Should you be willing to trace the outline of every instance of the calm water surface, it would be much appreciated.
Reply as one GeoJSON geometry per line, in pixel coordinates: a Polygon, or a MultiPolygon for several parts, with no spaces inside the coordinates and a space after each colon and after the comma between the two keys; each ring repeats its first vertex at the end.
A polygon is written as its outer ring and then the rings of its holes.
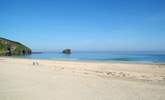
{"type": "Polygon", "coordinates": [[[146,52],[74,52],[71,54],[64,54],[57,52],[44,52],[46,53],[36,54],[29,55],[23,56],[16,56],[19,57],[34,59],[49,59],[54,60],[52,59],[59,60],[85,60],[102,61],[114,61],[131,62],[135,62],[158,63],[165,63],[165,54],[163,53],[154,53],[150,52],[152,53],[146,52]]]}

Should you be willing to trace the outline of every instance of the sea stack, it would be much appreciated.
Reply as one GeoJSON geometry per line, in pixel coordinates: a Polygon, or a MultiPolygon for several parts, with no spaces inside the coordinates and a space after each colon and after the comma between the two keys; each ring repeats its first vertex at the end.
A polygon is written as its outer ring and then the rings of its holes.
{"type": "Polygon", "coordinates": [[[5,56],[20,55],[27,55],[32,53],[32,50],[28,47],[18,42],[10,40],[3,38],[0,37],[0,56],[5,56]]]}
{"type": "Polygon", "coordinates": [[[62,52],[62,53],[67,54],[71,54],[71,49],[64,49],[62,52]]]}

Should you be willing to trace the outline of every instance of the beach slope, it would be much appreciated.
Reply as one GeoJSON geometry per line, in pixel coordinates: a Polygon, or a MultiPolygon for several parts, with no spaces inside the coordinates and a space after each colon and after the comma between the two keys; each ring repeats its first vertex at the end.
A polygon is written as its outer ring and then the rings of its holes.
{"type": "Polygon", "coordinates": [[[39,60],[22,59],[12,58],[5,58],[1,57],[0,60],[0,100],[164,100],[165,96],[165,64],[136,64],[120,63],[100,62],[78,61],[61,61],[39,60]]]}

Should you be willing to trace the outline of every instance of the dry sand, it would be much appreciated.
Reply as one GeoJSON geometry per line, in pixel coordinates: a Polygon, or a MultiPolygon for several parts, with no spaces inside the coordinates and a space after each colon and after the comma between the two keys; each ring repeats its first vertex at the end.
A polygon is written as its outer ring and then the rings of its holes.
{"type": "Polygon", "coordinates": [[[22,59],[14,58],[7,58],[1,57],[0,60],[0,100],[165,100],[165,65],[161,64],[136,64],[104,62],[74,61],[61,61],[39,60],[22,59]],[[39,62],[39,65],[33,65],[34,60],[35,61],[39,62]]]}

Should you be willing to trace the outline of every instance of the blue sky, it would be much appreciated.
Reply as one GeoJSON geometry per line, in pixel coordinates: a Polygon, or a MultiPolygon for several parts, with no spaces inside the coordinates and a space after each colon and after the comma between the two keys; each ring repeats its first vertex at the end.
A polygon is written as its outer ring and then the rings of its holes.
{"type": "Polygon", "coordinates": [[[0,0],[0,36],[21,42],[32,48],[35,51],[53,51],[60,50],[64,48],[70,48],[74,50],[89,51],[140,51],[165,51],[165,0],[0,0]]]}

